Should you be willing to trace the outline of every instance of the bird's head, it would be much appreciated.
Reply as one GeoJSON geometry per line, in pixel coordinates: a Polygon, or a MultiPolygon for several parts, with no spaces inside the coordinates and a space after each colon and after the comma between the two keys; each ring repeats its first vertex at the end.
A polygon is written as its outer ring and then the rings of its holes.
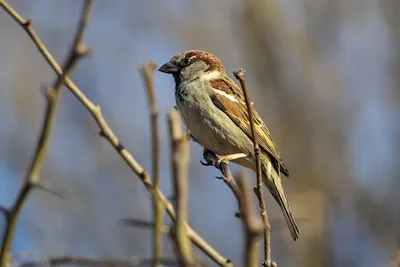
{"type": "Polygon", "coordinates": [[[181,82],[186,82],[203,77],[212,77],[212,76],[224,73],[224,68],[221,61],[214,55],[210,53],[204,51],[198,50],[190,50],[182,52],[171,58],[171,60],[160,67],[159,71],[173,75],[177,84],[181,82]]]}

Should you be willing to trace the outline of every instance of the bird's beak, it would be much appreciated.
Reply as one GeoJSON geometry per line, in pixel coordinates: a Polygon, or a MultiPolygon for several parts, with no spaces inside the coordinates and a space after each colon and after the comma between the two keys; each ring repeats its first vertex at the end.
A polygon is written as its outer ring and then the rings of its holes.
{"type": "Polygon", "coordinates": [[[180,69],[180,68],[173,63],[171,62],[167,62],[169,63],[166,63],[159,68],[158,71],[170,74],[178,73],[180,69]]]}

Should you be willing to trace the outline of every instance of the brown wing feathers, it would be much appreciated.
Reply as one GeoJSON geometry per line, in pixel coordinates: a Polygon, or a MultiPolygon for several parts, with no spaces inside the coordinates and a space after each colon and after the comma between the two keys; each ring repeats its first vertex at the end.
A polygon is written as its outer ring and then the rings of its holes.
{"type": "MultiPolygon", "coordinates": [[[[221,91],[226,94],[220,94],[218,93],[212,94],[211,98],[215,105],[225,113],[227,114],[229,118],[251,138],[251,128],[248,119],[247,110],[242,91],[238,87],[233,81],[227,77],[220,79],[214,80],[210,82],[214,89],[221,91]],[[227,97],[230,95],[235,95],[236,99],[227,97]]],[[[280,158],[278,149],[268,129],[255,110],[254,111],[254,119],[256,126],[256,138],[258,143],[263,150],[268,153],[274,162],[275,167],[278,173],[281,171],[284,175],[289,176],[289,172],[280,158]]]]}

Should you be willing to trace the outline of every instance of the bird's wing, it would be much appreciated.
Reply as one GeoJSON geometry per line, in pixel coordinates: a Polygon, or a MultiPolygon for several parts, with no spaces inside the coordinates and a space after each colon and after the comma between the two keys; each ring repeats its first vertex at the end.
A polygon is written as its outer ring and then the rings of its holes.
{"type": "MultiPolygon", "coordinates": [[[[211,85],[214,89],[211,98],[216,107],[217,107],[222,111],[240,128],[245,132],[250,139],[252,139],[251,127],[250,122],[248,119],[248,114],[244,96],[242,91],[229,77],[225,76],[222,78],[210,81],[211,85]]],[[[284,175],[289,176],[288,170],[285,166],[279,154],[279,151],[267,127],[255,110],[253,110],[256,135],[256,139],[261,148],[268,153],[275,162],[279,174],[281,170],[284,175]]]]}

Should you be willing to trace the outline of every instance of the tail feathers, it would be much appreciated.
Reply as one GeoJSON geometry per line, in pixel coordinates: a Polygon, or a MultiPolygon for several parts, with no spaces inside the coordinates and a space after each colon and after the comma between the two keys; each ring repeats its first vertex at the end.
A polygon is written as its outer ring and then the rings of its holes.
{"type": "Polygon", "coordinates": [[[296,222],[291,212],[289,203],[287,199],[283,188],[279,177],[269,179],[265,177],[264,180],[265,185],[266,185],[270,192],[278,203],[281,209],[288,227],[292,237],[295,241],[298,239],[299,235],[299,230],[297,226],[296,222]]]}
{"type": "Polygon", "coordinates": [[[288,202],[282,186],[280,181],[273,181],[273,183],[272,187],[274,191],[273,195],[280,207],[284,216],[285,220],[287,224],[292,237],[295,241],[298,239],[299,235],[299,230],[297,226],[296,222],[291,212],[289,202],[288,202]]]}

